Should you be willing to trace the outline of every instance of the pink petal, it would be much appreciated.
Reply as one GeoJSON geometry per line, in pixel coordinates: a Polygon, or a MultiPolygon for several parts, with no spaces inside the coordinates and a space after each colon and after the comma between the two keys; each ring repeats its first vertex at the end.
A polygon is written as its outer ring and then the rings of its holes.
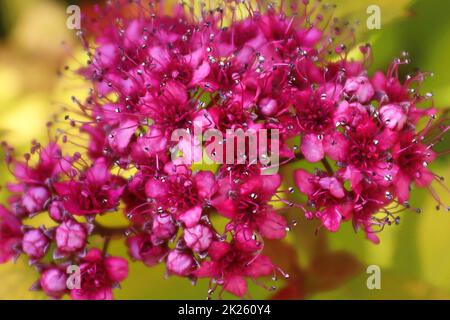
{"type": "Polygon", "coordinates": [[[245,225],[239,225],[235,226],[230,226],[230,230],[234,230],[235,234],[234,239],[236,247],[240,250],[245,251],[254,252],[261,249],[261,244],[254,236],[254,230],[250,228],[245,225]]]}
{"type": "Polygon", "coordinates": [[[277,112],[278,106],[277,101],[274,99],[265,98],[260,101],[259,106],[260,109],[262,114],[268,116],[273,115],[277,112]]]}
{"type": "Polygon", "coordinates": [[[305,36],[303,37],[302,42],[303,45],[306,46],[312,47],[313,46],[320,40],[322,36],[322,32],[320,29],[313,27],[309,28],[308,29],[305,36]]]}
{"type": "Polygon", "coordinates": [[[271,275],[272,274],[274,270],[274,266],[273,264],[267,256],[262,255],[258,255],[248,266],[247,268],[246,275],[250,277],[255,278],[271,275]]]}
{"type": "Polygon", "coordinates": [[[225,278],[223,289],[239,297],[243,297],[247,292],[247,284],[243,276],[229,276],[225,278]]]}
{"type": "Polygon", "coordinates": [[[339,228],[342,217],[337,207],[334,206],[327,209],[323,212],[322,211],[321,219],[323,224],[329,231],[336,232],[339,228]]]}
{"type": "Polygon", "coordinates": [[[324,189],[325,189],[329,190],[332,195],[337,198],[342,198],[345,196],[345,192],[342,186],[342,185],[336,178],[332,177],[324,177],[326,178],[321,178],[319,181],[320,186],[324,189]]]}
{"type": "Polygon", "coordinates": [[[322,142],[318,137],[316,134],[307,134],[302,137],[301,146],[301,151],[307,161],[312,162],[316,162],[322,160],[324,157],[324,151],[323,147],[322,142]]]}
{"type": "Polygon", "coordinates": [[[105,185],[108,180],[111,174],[110,173],[106,165],[106,162],[104,158],[100,158],[95,161],[94,165],[90,168],[89,169],[87,175],[87,180],[91,183],[96,186],[105,185]]]}
{"type": "Polygon", "coordinates": [[[217,276],[220,272],[220,269],[217,263],[218,262],[210,261],[203,261],[198,269],[193,272],[193,273],[196,277],[201,278],[208,277],[208,278],[217,276]]]}
{"type": "Polygon", "coordinates": [[[167,263],[166,261],[168,271],[173,274],[181,276],[186,276],[191,273],[194,266],[194,260],[191,253],[185,252],[181,252],[177,250],[172,250],[167,257],[167,263]]]}
{"type": "Polygon", "coordinates": [[[180,214],[177,219],[178,220],[184,223],[187,228],[189,228],[195,226],[199,221],[202,213],[202,209],[201,206],[196,206],[180,214]]]}
{"type": "Polygon", "coordinates": [[[210,71],[210,67],[209,63],[205,60],[197,69],[195,69],[193,73],[192,78],[189,85],[192,86],[194,86],[198,84],[202,81],[209,75],[210,71]]]}
{"type": "Polygon", "coordinates": [[[359,170],[352,165],[348,165],[350,166],[347,166],[342,176],[347,180],[349,180],[352,189],[356,189],[360,182],[362,181],[363,177],[363,176],[360,170],[359,170]]]}
{"type": "Polygon", "coordinates": [[[231,249],[230,244],[226,242],[216,241],[214,242],[213,242],[209,248],[208,253],[211,258],[214,262],[219,260],[228,253],[231,249]]]}
{"type": "Polygon", "coordinates": [[[410,182],[411,182],[407,175],[403,174],[400,170],[396,178],[394,186],[395,186],[397,197],[399,202],[402,203],[408,200],[409,198],[409,192],[410,182]]]}
{"type": "Polygon", "coordinates": [[[199,171],[194,177],[195,184],[196,186],[198,191],[198,195],[203,199],[209,199],[217,192],[218,188],[217,181],[216,183],[215,175],[210,171],[199,171]]]}
{"type": "Polygon", "coordinates": [[[121,123],[117,129],[112,131],[108,137],[109,143],[112,149],[120,153],[124,152],[130,142],[131,137],[133,136],[136,131],[137,125],[136,121],[129,119],[121,123]]]}
{"type": "Polygon", "coordinates": [[[286,233],[287,224],[286,219],[282,216],[272,211],[269,211],[258,220],[258,225],[261,235],[268,239],[281,239],[285,237],[286,233]]]}
{"type": "Polygon", "coordinates": [[[97,262],[102,260],[103,259],[103,255],[101,251],[97,248],[92,248],[86,255],[83,259],[84,261],[91,262],[97,262]]]}
{"type": "Polygon", "coordinates": [[[303,194],[309,195],[313,194],[316,190],[317,189],[313,182],[311,181],[313,177],[313,175],[309,173],[302,169],[299,169],[294,172],[294,180],[296,185],[300,190],[303,194]]]}
{"type": "Polygon", "coordinates": [[[376,139],[378,142],[378,147],[382,150],[384,151],[389,149],[392,148],[397,141],[398,137],[398,133],[387,128],[381,132],[377,137],[376,139]]]}
{"type": "Polygon", "coordinates": [[[332,159],[336,161],[343,161],[348,157],[348,152],[349,142],[342,133],[338,132],[334,132],[333,134],[324,136],[323,146],[325,153],[332,159]]]}
{"type": "Polygon", "coordinates": [[[416,173],[414,177],[414,180],[417,186],[421,187],[425,187],[427,186],[433,181],[434,177],[433,173],[428,170],[427,168],[423,167],[421,167],[416,173]]]}
{"type": "Polygon", "coordinates": [[[278,188],[280,187],[282,178],[279,174],[275,174],[271,175],[266,175],[260,176],[260,179],[262,184],[262,188],[265,194],[270,195],[271,195],[275,194],[278,188]]]}

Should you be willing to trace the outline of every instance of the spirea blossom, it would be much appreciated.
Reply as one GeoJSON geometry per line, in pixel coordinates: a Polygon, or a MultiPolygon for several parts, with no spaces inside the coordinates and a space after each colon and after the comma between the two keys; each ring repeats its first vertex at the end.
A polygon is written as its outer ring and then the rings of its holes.
{"type": "Polygon", "coordinates": [[[429,166],[440,154],[432,150],[448,129],[443,119],[438,119],[431,95],[419,92],[427,72],[418,72],[405,78],[399,77],[399,68],[410,61],[405,54],[394,60],[386,71],[367,72],[372,57],[370,45],[356,46],[352,29],[331,17],[328,8],[312,1],[293,1],[289,8],[260,1],[224,1],[217,7],[180,3],[167,15],[163,2],[152,4],[136,1],[109,1],[104,7],[96,6],[85,12],[79,37],[86,52],[87,62],[74,71],[91,86],[86,98],[73,97],[74,106],[66,108],[63,116],[68,125],[58,125],[56,133],[45,146],[35,141],[23,160],[16,158],[12,148],[4,143],[7,164],[16,181],[6,185],[10,193],[9,208],[0,207],[0,263],[24,254],[40,273],[40,280],[33,286],[55,299],[67,294],[74,299],[112,299],[113,289],[128,276],[128,259],[109,255],[109,240],[120,240],[128,247],[128,257],[149,266],[166,264],[168,275],[197,279],[208,278],[210,284],[209,297],[216,289],[247,298],[249,281],[261,284],[259,278],[279,274],[288,277],[264,252],[264,240],[281,241],[295,224],[286,213],[295,211],[297,218],[317,219],[321,228],[335,233],[349,219],[356,230],[362,230],[372,242],[379,242],[376,233],[388,225],[399,222],[399,212],[413,210],[408,202],[412,185],[427,188],[441,206],[445,206],[434,191],[433,182],[442,183],[429,166]],[[281,172],[269,172],[277,164],[250,160],[252,151],[236,148],[229,130],[277,132],[276,143],[257,148],[257,152],[279,153],[281,172]],[[106,227],[99,218],[120,211],[129,223],[122,227],[106,227]],[[200,166],[205,150],[215,150],[206,155],[212,160],[225,150],[231,151],[233,161],[200,166]],[[27,225],[30,218],[46,213],[53,221],[52,226],[32,227],[27,225]],[[221,134],[216,140],[198,138],[193,132],[206,133],[210,128],[221,134]],[[188,136],[174,141],[172,132],[184,129],[188,136]],[[349,51],[359,49],[360,60],[350,59],[349,51]],[[282,169],[295,162],[297,168],[294,173],[282,169]],[[287,185],[291,174],[295,185],[287,185]],[[78,273],[66,272],[73,266],[78,273]]]}

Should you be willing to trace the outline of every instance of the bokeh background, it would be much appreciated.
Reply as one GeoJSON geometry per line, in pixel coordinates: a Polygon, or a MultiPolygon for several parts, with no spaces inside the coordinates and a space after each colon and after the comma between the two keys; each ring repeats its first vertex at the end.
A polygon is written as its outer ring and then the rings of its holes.
{"type": "MultiPolygon", "coordinates": [[[[346,223],[337,234],[322,232],[315,236],[315,226],[312,222],[305,223],[299,212],[288,212],[300,222],[291,232],[285,245],[267,244],[267,250],[292,276],[289,282],[277,281],[276,285],[280,290],[271,293],[257,286],[250,287],[255,299],[275,298],[347,299],[450,299],[450,214],[444,210],[436,211],[434,201],[427,191],[413,190],[411,205],[422,208],[422,214],[404,213],[398,226],[390,226],[380,235],[381,244],[375,245],[365,240],[363,234],[355,234],[350,223],[346,223]],[[368,290],[366,286],[366,265],[378,264],[382,272],[382,290],[368,290]]],[[[81,96],[88,90],[81,80],[70,74],[61,75],[59,71],[79,52],[75,32],[66,28],[66,7],[71,4],[92,5],[94,1],[19,0],[0,0],[0,140],[7,140],[19,153],[28,151],[30,141],[35,138],[43,142],[47,141],[45,123],[68,102],[73,94],[81,96]]],[[[403,51],[409,51],[412,62],[403,72],[418,68],[435,73],[425,82],[424,91],[433,91],[436,107],[444,109],[450,107],[450,0],[333,0],[337,6],[336,15],[353,22],[359,20],[358,41],[372,43],[375,59],[371,69],[386,69],[390,62],[403,51]],[[381,30],[366,29],[367,6],[377,4],[381,9],[381,30]]],[[[130,276],[115,293],[117,299],[205,299],[208,283],[200,281],[195,287],[187,280],[174,277],[164,279],[164,266],[149,268],[140,263],[131,263],[130,276]]],[[[45,299],[44,294],[28,291],[29,287],[36,281],[37,273],[27,265],[26,259],[20,257],[17,262],[0,265],[0,299],[45,299]]],[[[450,180],[450,158],[436,160],[432,170],[450,180]]],[[[126,255],[126,250],[121,242],[113,242],[111,254],[126,255]]],[[[0,184],[11,178],[5,167],[0,165],[0,184]]],[[[120,224],[124,222],[120,215],[109,217],[108,224],[120,224]]],[[[450,204],[449,193],[439,188],[439,193],[445,203],[450,204]]],[[[33,224],[49,223],[42,217],[37,217],[33,224]]],[[[4,204],[7,194],[2,189],[0,200],[4,204]]]]}

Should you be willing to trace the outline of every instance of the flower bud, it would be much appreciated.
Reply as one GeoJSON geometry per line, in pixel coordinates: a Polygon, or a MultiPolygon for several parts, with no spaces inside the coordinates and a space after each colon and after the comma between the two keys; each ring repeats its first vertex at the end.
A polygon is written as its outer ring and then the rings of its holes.
{"type": "Polygon", "coordinates": [[[49,296],[56,298],[60,298],[65,292],[67,288],[66,282],[67,280],[67,275],[61,270],[57,268],[50,268],[52,269],[45,270],[42,274],[40,280],[40,284],[45,293],[49,296]]]}
{"type": "Polygon", "coordinates": [[[207,250],[213,240],[213,234],[210,228],[201,224],[199,224],[191,228],[186,229],[184,232],[184,239],[187,246],[196,252],[203,252],[207,250]]]}
{"type": "Polygon", "coordinates": [[[81,224],[78,223],[73,220],[65,220],[56,230],[56,244],[59,251],[65,253],[69,253],[78,251],[84,248],[86,241],[87,236],[85,227],[81,224]]]}
{"type": "Polygon", "coordinates": [[[40,229],[34,229],[27,231],[24,235],[22,243],[22,249],[30,258],[34,259],[38,259],[42,258],[45,254],[49,244],[49,240],[40,229]]]}
{"type": "Polygon", "coordinates": [[[183,252],[178,250],[172,250],[169,254],[167,258],[167,269],[169,273],[181,276],[185,276],[189,275],[192,271],[194,266],[194,260],[191,254],[187,252],[183,252]]]}

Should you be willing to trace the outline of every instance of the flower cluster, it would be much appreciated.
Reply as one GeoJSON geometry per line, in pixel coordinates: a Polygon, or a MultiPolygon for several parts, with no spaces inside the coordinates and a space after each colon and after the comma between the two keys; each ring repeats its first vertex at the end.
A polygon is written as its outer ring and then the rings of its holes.
{"type": "MultiPolygon", "coordinates": [[[[411,185],[428,187],[441,205],[431,184],[436,177],[427,167],[438,155],[431,149],[447,130],[442,121],[434,121],[436,112],[433,108],[418,108],[419,104],[432,99],[418,91],[426,74],[420,72],[402,81],[398,74],[399,66],[408,62],[406,55],[394,61],[387,72],[368,75],[367,64],[371,59],[370,45],[360,46],[361,62],[349,59],[349,49],[354,47],[352,30],[345,28],[345,24],[318,11],[318,3],[303,2],[290,8],[276,7],[257,0],[255,6],[246,1],[225,1],[221,7],[209,8],[200,3],[200,11],[185,4],[176,6],[170,16],[164,15],[163,5],[110,1],[105,8],[95,7],[83,20],[84,30],[79,33],[89,61],[76,71],[92,84],[86,100],[73,99],[76,109],[64,116],[70,128],[59,128],[55,138],[45,147],[35,142],[23,162],[14,158],[12,148],[4,144],[7,162],[17,181],[7,185],[10,192],[9,209],[0,207],[0,263],[24,253],[42,275],[34,287],[55,298],[68,294],[74,299],[111,299],[113,289],[128,276],[127,259],[108,256],[108,244],[111,238],[120,238],[127,244],[130,259],[142,261],[147,266],[165,262],[168,275],[210,279],[210,296],[218,287],[241,298],[247,295],[247,281],[278,274],[289,277],[264,254],[264,239],[282,240],[293,224],[282,211],[292,207],[309,219],[318,218],[325,229],[337,231],[342,221],[352,220],[354,227],[365,231],[369,239],[377,243],[376,232],[389,224],[398,222],[398,212],[409,209],[408,199],[411,185]],[[294,162],[318,163],[314,173],[299,168],[292,174],[297,188],[286,186],[281,173],[266,174],[272,165],[248,161],[248,151],[235,151],[239,161],[201,168],[181,157],[173,157],[174,150],[190,153],[185,141],[172,141],[171,134],[179,128],[194,132],[194,125],[203,130],[214,128],[228,136],[229,129],[278,130],[279,153],[282,167],[294,162]],[[122,211],[130,224],[122,228],[108,228],[98,221],[98,217],[122,211]],[[53,226],[31,227],[26,225],[30,218],[45,211],[54,222],[53,226]],[[78,265],[79,283],[74,284],[66,268],[78,265]],[[65,156],[62,145],[76,145],[79,151],[65,156]],[[307,198],[306,202],[290,199],[296,189],[307,198]],[[98,237],[104,239],[103,251],[93,245],[98,237]],[[428,136],[437,128],[441,130],[433,139],[428,136]]],[[[192,139],[200,153],[211,142],[192,139]]],[[[226,148],[231,139],[224,139],[218,144],[226,148]]]]}

